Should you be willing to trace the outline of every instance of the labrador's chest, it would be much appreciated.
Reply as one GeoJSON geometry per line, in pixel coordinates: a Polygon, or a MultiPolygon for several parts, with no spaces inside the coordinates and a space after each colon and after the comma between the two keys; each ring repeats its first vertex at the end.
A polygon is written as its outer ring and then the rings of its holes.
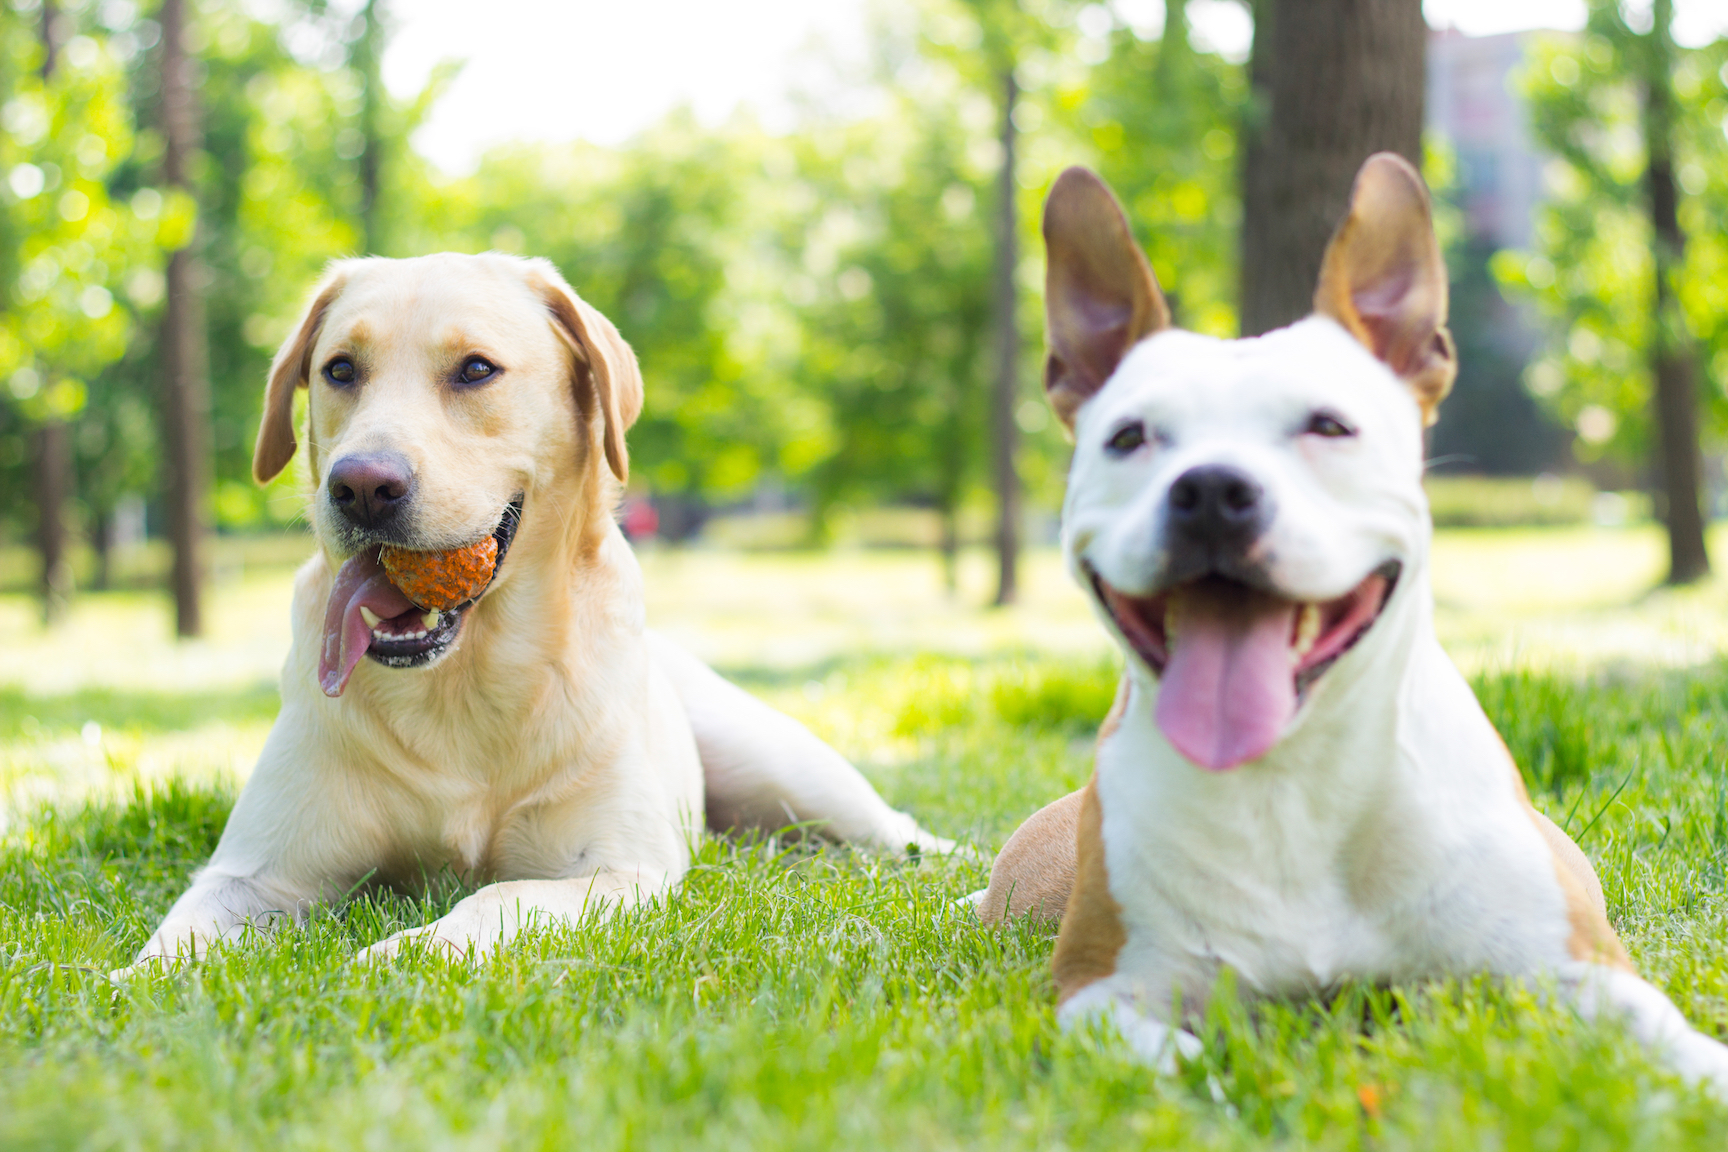
{"type": "Polygon", "coordinates": [[[614,840],[621,809],[629,807],[631,782],[645,775],[645,743],[636,709],[566,706],[513,711],[500,708],[474,715],[427,709],[398,727],[397,737],[375,761],[373,779],[384,803],[392,809],[389,860],[380,864],[399,882],[412,883],[418,875],[449,871],[470,882],[567,875],[582,871],[589,857],[614,840]]]}

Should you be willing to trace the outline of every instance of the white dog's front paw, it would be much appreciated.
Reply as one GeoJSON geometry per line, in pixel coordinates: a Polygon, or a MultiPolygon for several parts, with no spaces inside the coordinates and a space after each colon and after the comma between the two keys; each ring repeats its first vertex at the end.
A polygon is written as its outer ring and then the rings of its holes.
{"type": "Polygon", "coordinates": [[[1204,1051],[1203,1042],[1191,1033],[1153,1020],[1121,1005],[1115,1015],[1117,1027],[1135,1054],[1161,1075],[1177,1074],[1181,1062],[1198,1058],[1204,1051]]]}
{"type": "Polygon", "coordinates": [[[1670,1039],[1668,1055],[1673,1067],[1684,1079],[1700,1084],[1721,1100],[1728,1101],[1728,1048],[1714,1039],[1692,1029],[1670,1039]]]}
{"type": "Polygon", "coordinates": [[[1154,1019],[1138,1010],[1120,996],[1098,982],[1078,992],[1059,1011],[1058,1018],[1064,1029],[1089,1020],[1107,1020],[1124,1039],[1136,1056],[1161,1074],[1170,1075],[1177,1073],[1181,1061],[1197,1058],[1204,1052],[1203,1042],[1192,1034],[1154,1019]]]}

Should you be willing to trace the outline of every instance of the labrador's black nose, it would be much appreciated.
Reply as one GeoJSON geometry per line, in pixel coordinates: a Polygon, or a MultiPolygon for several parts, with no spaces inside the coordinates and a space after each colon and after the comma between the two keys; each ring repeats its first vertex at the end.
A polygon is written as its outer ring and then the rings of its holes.
{"type": "Polygon", "coordinates": [[[1176,531],[1193,540],[1210,544],[1244,544],[1256,537],[1264,529],[1268,504],[1262,486],[1244,471],[1225,465],[1203,465],[1188,469],[1172,483],[1167,496],[1169,522],[1176,531]]]}
{"type": "Polygon", "coordinates": [[[363,528],[377,528],[389,523],[410,500],[413,489],[413,476],[407,460],[394,452],[344,456],[334,463],[329,474],[327,490],[334,505],[351,523],[363,528]]]}

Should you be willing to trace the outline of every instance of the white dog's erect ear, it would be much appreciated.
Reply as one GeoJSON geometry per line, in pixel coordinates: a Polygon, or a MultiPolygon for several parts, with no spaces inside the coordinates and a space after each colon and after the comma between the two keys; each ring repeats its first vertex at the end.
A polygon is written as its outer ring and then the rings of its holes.
{"type": "Polygon", "coordinates": [[[1078,408],[1104,385],[1129,350],[1144,337],[1170,326],[1170,312],[1146,257],[1134,240],[1124,213],[1110,189],[1097,175],[1082,167],[1070,167],[1059,176],[1046,199],[1042,229],[1047,249],[1046,307],[1049,350],[1045,368],[1045,385],[1052,406],[1065,425],[1072,429],[1078,408]]]}
{"type": "MultiPolygon", "coordinates": [[[[577,296],[549,262],[534,260],[530,280],[546,301],[555,328],[573,350],[577,361],[577,385],[588,381],[603,418],[603,452],[613,474],[623,483],[628,480],[628,460],[624,435],[640,414],[644,398],[644,385],[633,350],[605,316],[577,296]]],[[[590,411],[578,396],[579,411],[590,411]]]]}
{"type": "Polygon", "coordinates": [[[1377,153],[1366,160],[1355,179],[1350,210],[1326,249],[1314,303],[1315,311],[1336,320],[1409,386],[1421,409],[1425,426],[1436,422],[1438,406],[1450,390],[1458,368],[1453,339],[1446,326],[1448,311],[1448,277],[1433,227],[1429,194],[1414,166],[1395,153],[1377,153]]]}
{"type": "Polygon", "coordinates": [[[294,331],[283,343],[275,356],[266,386],[262,416],[255,448],[253,474],[257,483],[264,484],[275,478],[291,460],[297,447],[294,429],[294,393],[297,388],[309,386],[310,355],[329,305],[339,295],[346,277],[344,270],[334,269],[315,292],[311,302],[294,331]]]}

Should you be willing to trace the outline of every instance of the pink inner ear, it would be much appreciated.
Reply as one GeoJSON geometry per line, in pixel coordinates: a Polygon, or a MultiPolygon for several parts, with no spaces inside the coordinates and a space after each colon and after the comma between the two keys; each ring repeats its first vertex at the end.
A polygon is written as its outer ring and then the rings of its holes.
{"type": "Polygon", "coordinates": [[[1085,346],[1086,367],[1095,384],[1102,384],[1122,357],[1132,314],[1132,305],[1112,304],[1097,300],[1088,300],[1081,306],[1082,319],[1087,331],[1085,346]]]}
{"type": "Polygon", "coordinates": [[[1381,317],[1392,318],[1409,293],[1415,279],[1413,270],[1407,267],[1385,275],[1376,284],[1358,289],[1352,293],[1352,300],[1358,311],[1364,317],[1381,317]]]}
{"type": "Polygon", "coordinates": [[[1352,291],[1351,301],[1364,326],[1373,338],[1375,355],[1389,363],[1395,371],[1402,371],[1408,358],[1411,333],[1403,331],[1419,318],[1409,315],[1407,307],[1416,279],[1414,268],[1404,267],[1388,272],[1371,285],[1352,291]]]}

